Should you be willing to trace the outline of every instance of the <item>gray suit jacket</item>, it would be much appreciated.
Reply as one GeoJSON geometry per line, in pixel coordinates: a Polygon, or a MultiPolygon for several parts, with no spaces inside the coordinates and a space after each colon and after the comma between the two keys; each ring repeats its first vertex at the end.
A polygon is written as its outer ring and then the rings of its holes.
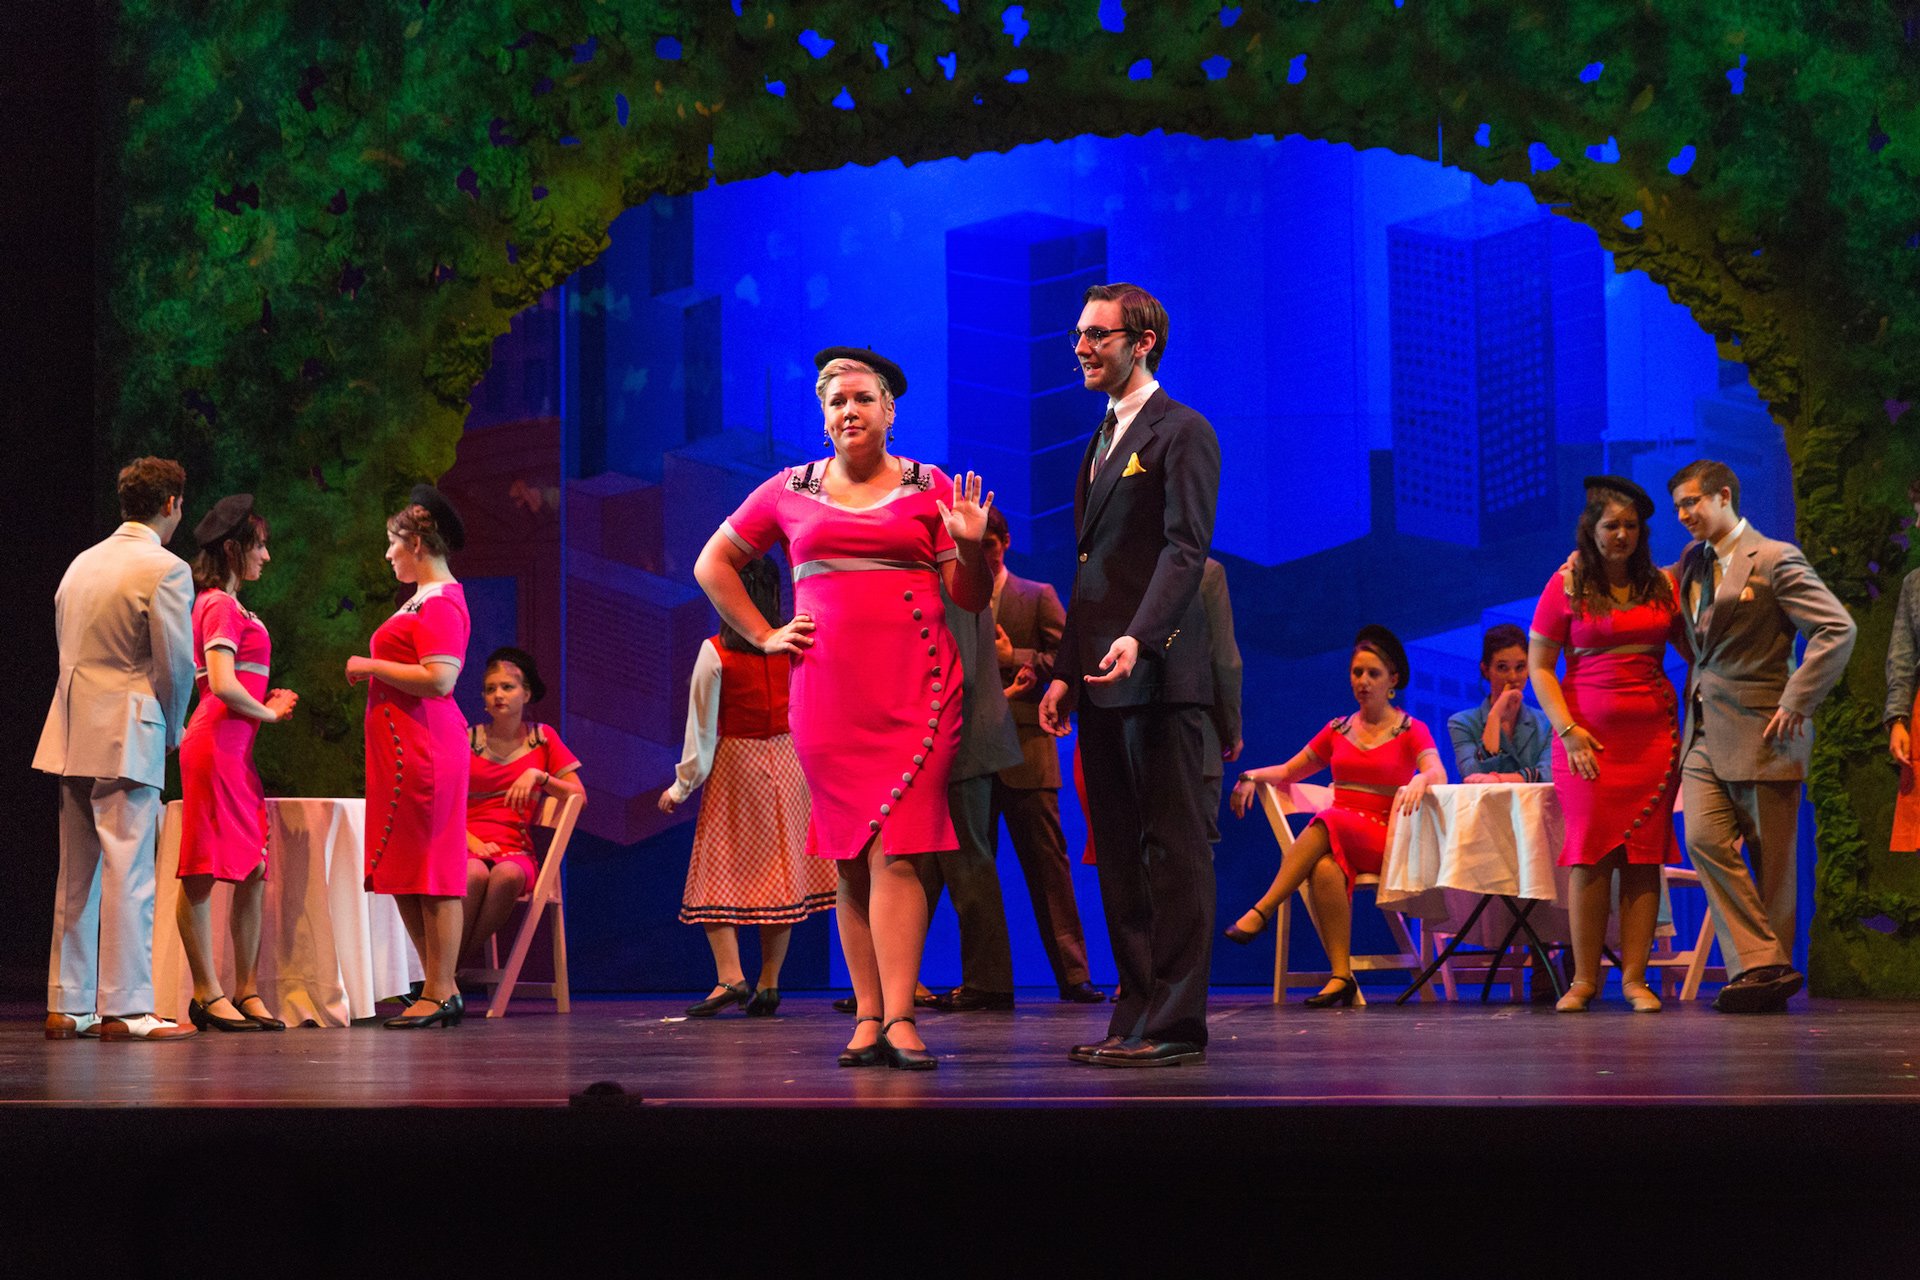
{"type": "Polygon", "coordinates": [[[1020,578],[1009,571],[1001,588],[994,620],[1006,631],[1014,652],[1013,664],[998,669],[1002,685],[1010,683],[1022,666],[1032,665],[1037,685],[1025,695],[1009,701],[1024,761],[1000,772],[1001,783],[1024,790],[1057,789],[1062,786],[1057,741],[1038,727],[1038,702],[1051,681],[1066,614],[1052,585],[1020,578]]]}
{"type": "Polygon", "coordinates": [[[956,605],[942,590],[946,621],[959,649],[963,678],[962,728],[959,749],[948,781],[959,782],[989,774],[1021,762],[1021,750],[995,661],[994,626],[990,610],[972,613],[956,605]]]}
{"type": "Polygon", "coordinates": [[[1202,776],[1207,779],[1224,778],[1223,751],[1241,738],[1241,698],[1243,678],[1243,664],[1234,633],[1230,598],[1224,567],[1210,556],[1205,562],[1199,593],[1210,628],[1214,698],[1203,726],[1206,756],[1202,776]]]}
{"type": "Polygon", "coordinates": [[[72,777],[119,778],[157,787],[164,783],[166,754],[178,747],[194,686],[191,622],[193,585],[187,564],[164,548],[148,525],[127,521],[106,539],[74,558],[54,598],[61,670],[32,765],[40,771],[72,777]]]}
{"type": "MultiPolygon", "coordinates": [[[[1735,544],[1702,624],[1686,628],[1694,653],[1688,681],[1686,743],[1704,731],[1716,776],[1727,781],[1794,781],[1804,779],[1811,750],[1811,732],[1791,742],[1768,744],[1762,734],[1775,710],[1782,707],[1809,717],[1843,674],[1858,630],[1848,611],[1817,576],[1797,546],[1764,537],[1750,525],[1735,544]],[[1799,669],[1791,667],[1796,630],[1808,639],[1799,669]]],[[[1683,609],[1705,569],[1703,543],[1695,541],[1683,551],[1678,571],[1683,609]]]]}

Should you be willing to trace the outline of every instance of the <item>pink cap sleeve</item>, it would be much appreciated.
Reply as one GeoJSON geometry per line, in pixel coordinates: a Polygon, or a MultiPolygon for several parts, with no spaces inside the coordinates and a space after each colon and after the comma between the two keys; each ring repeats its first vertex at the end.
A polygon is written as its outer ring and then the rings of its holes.
{"type": "Polygon", "coordinates": [[[1544,639],[1564,647],[1569,643],[1572,617],[1567,597],[1564,570],[1551,577],[1537,604],[1530,627],[1532,633],[1544,639]]]}
{"type": "Polygon", "coordinates": [[[1419,718],[1410,718],[1409,735],[1413,740],[1415,758],[1430,751],[1438,752],[1434,739],[1428,727],[1419,718]]]}
{"type": "Polygon", "coordinates": [[[581,763],[577,757],[563,742],[551,726],[542,724],[541,728],[544,739],[544,770],[551,775],[563,775],[578,769],[581,763]]]}
{"type": "Polygon", "coordinates": [[[1328,721],[1306,745],[1305,749],[1309,750],[1324,763],[1330,765],[1332,761],[1337,734],[1334,721],[1328,721]]]}
{"type": "Polygon", "coordinates": [[[199,632],[198,647],[202,655],[209,649],[219,648],[238,652],[244,621],[241,609],[236,600],[224,591],[210,591],[202,595],[198,611],[197,628],[199,632]]]}
{"type": "Polygon", "coordinates": [[[416,619],[416,649],[422,663],[434,660],[451,662],[455,666],[463,666],[469,637],[470,623],[466,610],[458,603],[444,595],[435,595],[422,604],[416,619]]]}
{"type": "Polygon", "coordinates": [[[783,532],[779,522],[779,508],[782,495],[786,488],[790,472],[783,469],[761,483],[722,524],[721,529],[737,545],[754,556],[764,554],[780,541],[783,532]]]}
{"type": "MultiPolygon", "coordinates": [[[[939,563],[959,558],[957,546],[936,511],[933,530],[934,563],[939,563]]],[[[952,479],[937,467],[929,467],[932,482],[930,492],[935,499],[951,508],[954,501],[955,487],[952,479]]]]}

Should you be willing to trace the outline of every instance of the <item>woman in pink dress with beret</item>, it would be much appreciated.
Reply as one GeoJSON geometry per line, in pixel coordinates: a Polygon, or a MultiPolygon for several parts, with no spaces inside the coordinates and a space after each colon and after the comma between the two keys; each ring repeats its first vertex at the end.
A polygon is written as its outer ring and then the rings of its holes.
{"type": "Polygon", "coordinates": [[[175,915],[195,986],[188,1013],[196,1028],[226,1031],[285,1030],[258,995],[257,970],[267,858],[266,796],[251,754],[258,726],[288,720],[299,698],[287,689],[267,690],[272,648],[266,627],[237,600],[243,582],[257,581],[269,560],[267,522],[255,512],[252,494],[223,497],[194,530],[199,549],[192,568],[197,593],[191,619],[199,701],[179,747],[183,798],[178,874],[182,882],[175,915]],[[220,990],[211,927],[211,893],[216,880],[234,885],[229,921],[237,996],[231,1000],[220,990]]]}
{"type": "Polygon", "coordinates": [[[980,477],[969,473],[957,487],[937,468],[891,454],[887,445],[904,379],[895,365],[872,353],[833,348],[821,354],[817,390],[832,457],[779,472],[761,485],[717,531],[699,557],[694,574],[725,622],[764,652],[792,654],[789,717],[793,741],[812,796],[808,851],[837,863],[838,924],[855,991],[857,1023],[841,1065],[925,1069],[938,1065],[913,1025],[913,998],[929,914],[919,855],[958,847],[947,805],[947,780],[960,738],[961,676],[954,642],[943,621],[942,585],[962,607],[976,612],[990,602],[991,586],[980,549],[991,493],[982,500],[980,477]],[[777,543],[785,544],[795,579],[795,617],[776,629],[753,607],[738,570],[777,543]]]}
{"type": "Polygon", "coordinates": [[[1674,582],[1652,562],[1644,530],[1655,505],[1642,488],[1621,476],[1587,477],[1587,502],[1577,527],[1575,557],[1544,588],[1530,628],[1529,675],[1540,706],[1554,728],[1553,783],[1567,827],[1559,864],[1572,867],[1570,917],[1575,976],[1557,1009],[1583,1012],[1600,988],[1600,962],[1616,872],[1619,878],[1621,991],[1636,1012],[1657,1012],[1662,1004],[1645,980],[1658,909],[1661,864],[1679,861],[1672,816],[1679,779],[1677,697],[1661,663],[1669,642],[1686,653],[1683,615],[1674,582]],[[1564,654],[1565,676],[1555,673],[1564,654]]]}
{"type": "Polygon", "coordinates": [[[1410,675],[1404,646],[1387,627],[1371,624],[1359,630],[1350,653],[1349,680],[1357,711],[1330,721],[1290,761],[1240,773],[1228,802],[1237,818],[1254,807],[1258,783],[1287,784],[1329,769],[1333,784],[1333,802],[1306,820],[1265,895],[1224,932],[1227,939],[1243,945],[1263,931],[1289,896],[1303,888],[1310,898],[1332,976],[1321,991],[1303,1001],[1309,1008],[1348,1007],[1355,1002],[1358,987],[1351,970],[1351,898],[1355,875],[1378,875],[1383,862],[1388,826],[1397,794],[1402,812],[1412,814],[1429,787],[1447,782],[1444,766],[1428,726],[1393,704],[1410,675]]]}
{"type": "Polygon", "coordinates": [[[468,744],[465,720],[451,695],[465,656],[471,624],[463,590],[448,568],[446,557],[464,543],[464,530],[457,512],[438,491],[425,484],[414,487],[407,505],[387,521],[387,559],[397,580],[417,587],[411,598],[373,633],[370,657],[352,656],[345,667],[349,681],[370,684],[365,722],[366,796],[366,890],[393,895],[425,970],[422,991],[406,1011],[384,1025],[399,1030],[460,1023],[464,1007],[454,979],[467,881],[468,744]]]}

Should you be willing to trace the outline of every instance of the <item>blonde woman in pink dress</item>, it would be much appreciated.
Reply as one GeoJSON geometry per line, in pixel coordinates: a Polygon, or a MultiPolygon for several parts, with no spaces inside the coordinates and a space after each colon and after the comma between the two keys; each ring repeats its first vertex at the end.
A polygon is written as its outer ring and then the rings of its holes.
{"type": "Polygon", "coordinates": [[[192,625],[199,703],[179,746],[183,802],[178,876],[182,882],[175,915],[194,983],[188,1016],[195,1027],[224,1031],[285,1030],[258,995],[257,969],[267,857],[265,795],[251,753],[259,725],[283,722],[292,715],[298,696],[287,689],[267,690],[272,645],[264,624],[238,601],[242,583],[256,581],[269,561],[267,522],[255,512],[252,494],[224,497],[194,529],[199,551],[192,566],[196,589],[192,625]],[[216,968],[211,925],[211,894],[216,880],[234,885],[228,925],[234,952],[235,998],[223,993],[216,968]]]}
{"type": "Polygon", "coordinates": [[[1587,503],[1578,524],[1575,556],[1546,585],[1534,614],[1529,643],[1529,676],[1540,706],[1554,729],[1553,784],[1566,822],[1566,840],[1558,862],[1572,869],[1570,915],[1575,976],[1557,1009],[1584,1012],[1601,987],[1600,963],[1616,873],[1619,879],[1622,994],[1636,1012],[1657,1012],[1662,1004],[1645,980],[1658,909],[1661,865],[1679,861],[1672,814],[1679,781],[1677,697],[1661,663],[1669,642],[1686,653],[1683,616],[1673,580],[1652,562],[1645,534],[1655,504],[1639,486],[1620,476],[1587,477],[1587,503]],[[1555,671],[1564,655],[1565,676],[1555,671]]]}
{"type": "Polygon", "coordinates": [[[928,1069],[938,1065],[913,1024],[914,993],[929,916],[920,855],[958,847],[945,797],[960,730],[961,676],[955,644],[943,621],[942,584],[963,608],[976,612],[990,602],[991,587],[980,546],[991,499],[971,472],[957,486],[935,467],[891,454],[887,444],[905,379],[896,366],[871,352],[831,349],[821,354],[817,391],[832,456],[782,471],[763,483],[716,532],[700,555],[694,574],[724,621],[764,652],[792,654],[789,726],[812,797],[808,852],[836,861],[839,932],[855,991],[857,1022],[841,1065],[928,1069]],[[794,619],[774,628],[750,600],[738,570],[777,543],[785,544],[796,582],[794,619]]]}

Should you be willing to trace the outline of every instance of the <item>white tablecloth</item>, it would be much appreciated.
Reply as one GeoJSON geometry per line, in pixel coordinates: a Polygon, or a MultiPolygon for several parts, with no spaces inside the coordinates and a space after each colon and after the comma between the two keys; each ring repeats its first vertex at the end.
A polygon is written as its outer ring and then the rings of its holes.
{"type": "MultiPolygon", "coordinates": [[[[423,972],[391,896],[367,894],[363,888],[364,800],[356,799],[268,799],[269,861],[259,962],[259,992],[272,1012],[293,1027],[306,1022],[337,1028],[373,1015],[375,999],[404,992],[423,972]]],[[[167,804],[159,841],[155,906],[154,953],[155,998],[161,1015],[184,1020],[193,985],[176,924],[181,802],[167,804]]],[[[228,918],[231,887],[217,883],[213,893],[212,928],[220,982],[230,997],[248,994],[234,989],[228,918]]]]}
{"type": "MultiPolygon", "coordinates": [[[[1484,894],[1539,900],[1528,921],[1546,943],[1563,943],[1571,940],[1567,914],[1569,868],[1555,865],[1565,841],[1565,825],[1553,786],[1547,783],[1500,783],[1433,786],[1415,813],[1394,819],[1377,896],[1379,905],[1419,917],[1433,931],[1454,934],[1484,894]]],[[[1482,946],[1496,946],[1512,922],[1512,914],[1496,902],[1484,913],[1467,940],[1482,946]]],[[[1658,932],[1671,934],[1670,913],[1663,884],[1658,932]]],[[[1609,942],[1617,941],[1617,913],[1609,918],[1609,942]]]]}

